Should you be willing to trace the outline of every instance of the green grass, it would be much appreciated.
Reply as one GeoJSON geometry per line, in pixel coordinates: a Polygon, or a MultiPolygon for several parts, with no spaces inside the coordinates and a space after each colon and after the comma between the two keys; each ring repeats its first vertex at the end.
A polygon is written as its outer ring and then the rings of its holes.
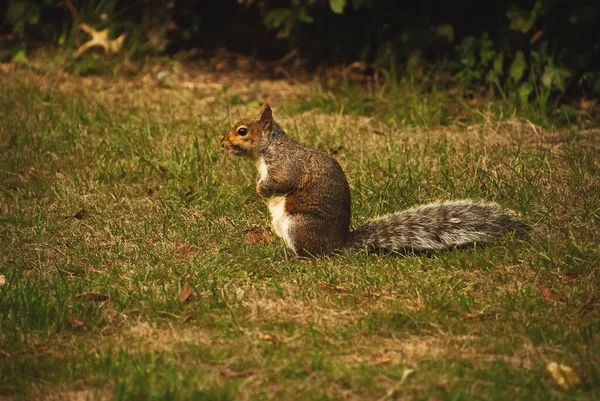
{"type": "Polygon", "coordinates": [[[484,87],[477,90],[463,88],[443,73],[431,72],[420,77],[409,73],[400,75],[393,71],[386,74],[379,84],[372,83],[360,87],[344,80],[337,87],[326,90],[317,90],[288,106],[286,110],[293,113],[311,110],[318,110],[328,113],[341,113],[374,117],[390,127],[434,127],[440,125],[468,125],[485,123],[492,115],[495,120],[505,120],[513,118],[517,115],[537,124],[559,126],[563,128],[575,125],[581,128],[598,126],[598,113],[583,112],[557,99],[551,98],[548,93],[540,93],[525,103],[518,99],[516,91],[510,92],[498,92],[497,88],[486,91],[484,87]]]}
{"type": "MultiPolygon", "coordinates": [[[[3,76],[0,109],[0,271],[7,283],[0,287],[0,396],[10,399],[83,398],[127,400],[346,399],[520,399],[525,400],[600,399],[600,185],[600,164],[593,134],[581,132],[574,126],[558,131],[490,117],[464,125],[437,126],[452,122],[452,108],[439,112],[434,93],[420,117],[400,108],[395,125],[385,115],[402,101],[380,92],[385,104],[375,98],[364,104],[358,89],[348,88],[357,96],[311,92],[320,103],[293,99],[276,103],[275,116],[290,134],[305,144],[336,153],[352,184],[354,225],[380,214],[439,199],[475,198],[495,201],[519,213],[536,228],[529,239],[507,238],[492,244],[411,257],[357,253],[312,261],[295,258],[278,241],[249,240],[248,230],[269,231],[267,209],[254,191],[254,168],[249,161],[231,158],[220,151],[217,141],[234,120],[248,111],[243,105],[232,105],[235,87],[206,103],[198,92],[125,87],[120,82],[36,76],[24,70],[3,76]],[[567,391],[558,388],[544,368],[551,360],[573,367],[583,384],[567,391]],[[186,303],[179,300],[184,284],[193,291],[186,303]],[[341,113],[341,104],[355,104],[341,113]],[[417,125],[428,129],[397,129],[417,125]]],[[[408,107],[419,99],[419,88],[411,87],[405,98],[408,107]]]]}

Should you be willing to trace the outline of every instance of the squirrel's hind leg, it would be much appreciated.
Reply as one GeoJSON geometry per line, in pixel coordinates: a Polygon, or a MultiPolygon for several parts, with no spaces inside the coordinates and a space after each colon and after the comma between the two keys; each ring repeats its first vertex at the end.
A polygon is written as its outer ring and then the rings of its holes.
{"type": "Polygon", "coordinates": [[[344,241],[341,240],[342,236],[336,229],[335,224],[322,221],[317,222],[312,219],[303,219],[302,216],[293,216],[293,221],[289,232],[293,245],[294,251],[300,256],[315,257],[330,254],[336,251],[341,251],[344,247],[344,241]]]}

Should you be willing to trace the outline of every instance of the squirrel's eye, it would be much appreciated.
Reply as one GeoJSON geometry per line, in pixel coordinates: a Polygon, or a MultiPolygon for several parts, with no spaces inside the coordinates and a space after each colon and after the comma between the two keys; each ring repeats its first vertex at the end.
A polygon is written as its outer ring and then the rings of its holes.
{"type": "Polygon", "coordinates": [[[237,132],[239,136],[244,136],[248,133],[248,129],[244,127],[240,127],[242,128],[238,128],[237,132]]]}

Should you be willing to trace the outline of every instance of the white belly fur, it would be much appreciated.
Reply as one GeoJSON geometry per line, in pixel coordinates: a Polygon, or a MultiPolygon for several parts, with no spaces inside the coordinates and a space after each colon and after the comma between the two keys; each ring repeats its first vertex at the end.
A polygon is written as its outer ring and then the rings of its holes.
{"type": "Polygon", "coordinates": [[[265,159],[261,157],[257,163],[256,165],[259,173],[259,183],[264,181],[267,177],[268,171],[267,165],[264,160],[265,159]]]}
{"type": "Polygon", "coordinates": [[[281,237],[289,248],[295,251],[294,245],[290,236],[290,230],[292,222],[290,216],[285,213],[285,197],[283,196],[271,197],[267,202],[268,208],[272,218],[272,226],[277,235],[281,237]]]}

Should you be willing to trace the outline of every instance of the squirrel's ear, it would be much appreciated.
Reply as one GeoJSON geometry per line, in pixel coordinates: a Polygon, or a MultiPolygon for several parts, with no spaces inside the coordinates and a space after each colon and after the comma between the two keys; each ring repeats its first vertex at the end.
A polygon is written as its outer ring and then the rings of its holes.
{"type": "Polygon", "coordinates": [[[264,103],[261,107],[259,111],[260,118],[260,122],[266,125],[272,122],[272,111],[269,105],[270,104],[264,103]]]}

